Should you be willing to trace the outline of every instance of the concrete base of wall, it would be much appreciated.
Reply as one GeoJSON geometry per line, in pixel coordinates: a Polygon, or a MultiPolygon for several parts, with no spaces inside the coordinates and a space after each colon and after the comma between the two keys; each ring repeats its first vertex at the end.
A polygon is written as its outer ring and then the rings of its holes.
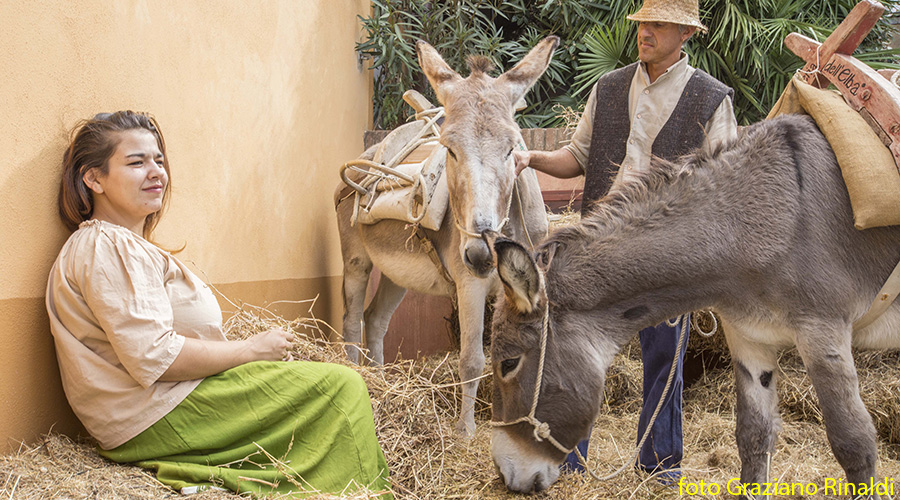
{"type": "Polygon", "coordinates": [[[0,387],[0,453],[16,450],[21,442],[33,443],[43,434],[51,430],[73,436],[84,434],[84,430],[69,406],[63,391],[46,309],[43,297],[31,299],[16,299],[0,300],[0,331],[6,332],[6,338],[19,340],[12,343],[6,343],[0,351],[0,366],[5,367],[3,372],[4,382],[0,387]]]}

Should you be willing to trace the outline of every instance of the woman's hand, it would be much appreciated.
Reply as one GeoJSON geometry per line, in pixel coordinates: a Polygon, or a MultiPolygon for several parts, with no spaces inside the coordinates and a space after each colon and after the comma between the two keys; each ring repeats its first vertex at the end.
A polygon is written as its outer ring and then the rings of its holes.
{"type": "Polygon", "coordinates": [[[251,361],[260,360],[273,361],[288,360],[293,359],[290,350],[292,346],[291,342],[293,335],[279,328],[273,328],[245,340],[248,344],[248,356],[251,361]]]}
{"type": "Polygon", "coordinates": [[[236,341],[220,341],[186,338],[182,350],[166,371],[160,376],[159,381],[178,381],[198,379],[217,374],[228,369],[253,361],[289,361],[293,359],[290,351],[293,335],[279,328],[274,328],[244,340],[236,341]]]}

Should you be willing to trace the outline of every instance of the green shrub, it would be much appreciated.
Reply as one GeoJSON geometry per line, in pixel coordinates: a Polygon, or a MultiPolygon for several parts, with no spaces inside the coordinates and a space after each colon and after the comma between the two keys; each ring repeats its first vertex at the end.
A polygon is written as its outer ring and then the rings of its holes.
{"type": "MultiPolygon", "coordinates": [[[[592,85],[602,74],[636,60],[636,23],[623,19],[638,8],[641,1],[539,0],[373,0],[373,15],[360,18],[367,38],[356,46],[358,52],[370,60],[375,75],[374,120],[376,128],[392,128],[404,122],[411,113],[401,98],[406,89],[416,89],[434,101],[434,96],[416,61],[415,42],[420,39],[430,42],[456,71],[466,75],[465,56],[480,53],[492,58],[499,71],[509,68],[543,37],[555,33],[562,41],[547,72],[526,97],[530,106],[516,116],[522,127],[547,127],[563,125],[562,108],[582,108],[592,85]]],[[[703,69],[735,89],[735,111],[740,123],[751,123],[764,117],[802,61],[783,47],[784,35],[797,31],[823,41],[857,2],[850,0],[701,0],[701,19],[711,30],[709,34],[698,34],[685,46],[693,65],[703,69]]],[[[893,63],[899,51],[883,50],[892,28],[882,19],[855,55],[875,67],[900,67],[893,63]]],[[[888,8],[900,5],[900,0],[884,0],[888,8]]]]}
{"type": "Polygon", "coordinates": [[[360,17],[367,39],[357,45],[357,52],[370,58],[375,77],[374,121],[377,128],[393,128],[406,120],[411,110],[402,102],[402,93],[408,89],[416,89],[433,100],[434,96],[416,61],[415,42],[420,39],[431,43],[452,67],[463,75],[467,74],[465,59],[468,54],[482,54],[491,58],[499,71],[510,68],[542,38],[551,34],[559,35],[561,42],[549,69],[526,97],[530,106],[517,116],[521,126],[536,127],[559,125],[562,121],[553,109],[556,104],[572,107],[578,105],[580,99],[570,91],[575,75],[578,54],[585,50],[582,39],[595,26],[607,24],[633,8],[634,2],[617,2],[613,7],[604,1],[572,0],[373,0],[373,14],[369,17],[360,17]]]}

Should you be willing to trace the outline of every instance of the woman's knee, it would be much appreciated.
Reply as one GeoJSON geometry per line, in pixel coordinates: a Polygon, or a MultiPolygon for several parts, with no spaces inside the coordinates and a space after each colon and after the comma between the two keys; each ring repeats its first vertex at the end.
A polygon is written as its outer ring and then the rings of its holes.
{"type": "Polygon", "coordinates": [[[338,364],[326,363],[321,368],[327,372],[323,378],[325,379],[332,390],[348,397],[355,399],[363,397],[368,398],[368,388],[361,374],[352,368],[338,364]]]}

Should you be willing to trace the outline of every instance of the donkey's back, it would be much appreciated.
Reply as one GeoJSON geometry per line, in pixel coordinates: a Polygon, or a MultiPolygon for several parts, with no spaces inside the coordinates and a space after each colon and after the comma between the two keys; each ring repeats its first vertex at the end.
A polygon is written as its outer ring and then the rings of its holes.
{"type": "MultiPolygon", "coordinates": [[[[865,312],[900,258],[900,226],[855,230],[848,193],[832,149],[811,118],[799,115],[788,115],[748,127],[733,148],[718,155],[698,156],[698,162],[713,162],[721,209],[732,223],[733,234],[722,243],[734,245],[732,272],[742,283],[719,308],[736,319],[759,325],[771,323],[772,328],[763,334],[774,344],[794,343],[790,330],[824,323],[831,324],[844,335],[850,334],[850,325],[865,312]]],[[[867,347],[887,347],[886,338],[900,335],[900,309],[896,305],[882,319],[855,333],[854,344],[867,347]]]]}
{"type": "Polygon", "coordinates": [[[833,453],[847,474],[848,482],[864,483],[874,476],[877,458],[874,425],[861,400],[851,347],[885,348],[900,347],[900,305],[896,304],[869,326],[854,329],[854,324],[865,312],[900,259],[900,226],[855,230],[848,193],[832,149],[810,117],[789,115],[750,126],[734,148],[718,156],[721,181],[727,183],[722,195],[737,202],[733,205],[723,204],[734,224],[736,250],[729,274],[735,277],[735,286],[715,306],[723,318],[723,327],[735,365],[737,396],[736,436],[742,463],[742,483],[760,483],[767,480],[768,455],[772,453],[779,424],[776,385],[778,347],[795,344],[816,390],[833,453]]]}

